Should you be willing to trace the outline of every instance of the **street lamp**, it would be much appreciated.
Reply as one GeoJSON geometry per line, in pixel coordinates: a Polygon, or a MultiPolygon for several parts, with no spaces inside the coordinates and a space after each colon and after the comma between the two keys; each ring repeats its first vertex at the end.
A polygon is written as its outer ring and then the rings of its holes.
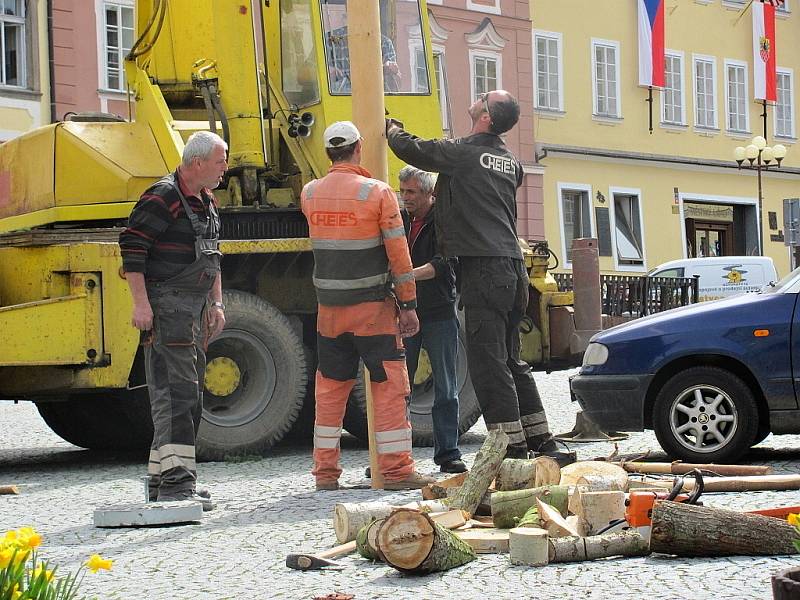
{"type": "Polygon", "coordinates": [[[788,152],[784,145],[778,144],[772,147],[768,146],[764,136],[755,136],[749,145],[735,148],[734,156],[739,168],[751,169],[756,170],[758,183],[759,237],[759,243],[760,255],[764,254],[763,231],[763,200],[761,171],[768,169],[776,163],[778,168],[788,152]],[[749,164],[744,164],[746,159],[749,164]]]}

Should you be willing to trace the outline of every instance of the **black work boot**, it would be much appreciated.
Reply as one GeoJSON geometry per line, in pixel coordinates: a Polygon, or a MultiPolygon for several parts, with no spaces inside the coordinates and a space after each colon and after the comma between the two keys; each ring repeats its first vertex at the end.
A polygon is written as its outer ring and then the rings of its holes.
{"type": "Polygon", "coordinates": [[[577,456],[576,452],[570,450],[566,444],[557,440],[550,436],[547,440],[539,444],[536,449],[531,451],[531,457],[535,458],[539,456],[545,456],[555,459],[561,468],[577,461],[577,456]]]}

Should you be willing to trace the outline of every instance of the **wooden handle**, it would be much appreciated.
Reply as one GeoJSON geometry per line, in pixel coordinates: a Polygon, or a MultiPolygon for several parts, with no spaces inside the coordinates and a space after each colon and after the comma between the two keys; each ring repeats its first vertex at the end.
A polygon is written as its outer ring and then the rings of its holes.
{"type": "Polygon", "coordinates": [[[321,552],[315,553],[315,556],[322,558],[334,558],[352,553],[356,551],[356,542],[354,539],[353,541],[337,546],[321,552]]]}
{"type": "Polygon", "coordinates": [[[0,495],[15,495],[19,493],[18,489],[16,485],[0,485],[0,495]]]}

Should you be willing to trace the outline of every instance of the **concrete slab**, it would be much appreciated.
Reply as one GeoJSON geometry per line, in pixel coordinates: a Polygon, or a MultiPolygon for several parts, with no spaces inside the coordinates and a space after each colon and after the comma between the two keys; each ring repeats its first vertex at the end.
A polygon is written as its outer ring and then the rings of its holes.
{"type": "Polygon", "coordinates": [[[174,525],[200,521],[203,513],[201,502],[187,500],[164,503],[138,503],[122,504],[102,507],[95,509],[93,518],[95,527],[105,528],[126,527],[138,527],[174,525]]]}

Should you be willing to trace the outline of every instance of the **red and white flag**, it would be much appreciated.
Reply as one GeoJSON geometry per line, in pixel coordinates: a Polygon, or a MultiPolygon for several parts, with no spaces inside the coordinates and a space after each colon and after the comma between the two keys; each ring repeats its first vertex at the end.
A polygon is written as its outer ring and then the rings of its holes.
{"type": "Polygon", "coordinates": [[[776,79],[776,46],[775,23],[775,7],[783,4],[783,0],[755,0],[752,4],[753,28],[754,83],[755,99],[775,102],[777,98],[776,79]]]}

